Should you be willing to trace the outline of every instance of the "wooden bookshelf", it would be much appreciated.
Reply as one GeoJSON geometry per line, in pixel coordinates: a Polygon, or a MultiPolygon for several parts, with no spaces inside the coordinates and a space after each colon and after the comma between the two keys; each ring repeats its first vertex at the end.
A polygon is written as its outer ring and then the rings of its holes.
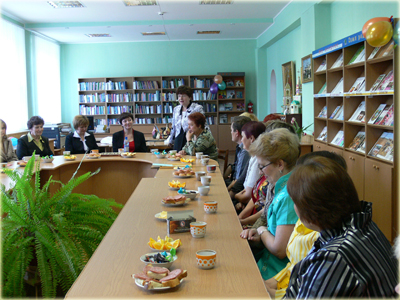
{"type": "Polygon", "coordinates": [[[118,116],[123,112],[129,112],[133,114],[136,122],[135,126],[148,126],[156,123],[160,128],[172,122],[173,108],[178,105],[176,92],[176,88],[182,84],[190,86],[194,92],[193,101],[202,105],[208,124],[214,137],[219,145],[219,136],[223,136],[221,148],[234,150],[236,145],[230,140],[230,124],[232,118],[244,112],[246,99],[245,86],[245,72],[237,73],[219,73],[228,85],[225,90],[233,91],[233,98],[227,99],[222,97],[218,98],[219,93],[215,95],[209,94],[210,87],[214,82],[215,75],[158,76],[82,78],[78,79],[79,109],[80,114],[94,117],[94,125],[109,126],[118,124],[118,116]],[[226,122],[220,122],[221,115],[226,115],[226,122]],[[231,110],[219,110],[223,108],[231,106],[231,110]],[[229,142],[224,136],[229,135],[229,142]]]}
{"type": "Polygon", "coordinates": [[[394,185],[392,184],[394,163],[390,160],[382,159],[369,155],[370,151],[384,132],[390,132],[395,136],[393,126],[370,124],[368,122],[381,103],[391,105],[395,103],[394,91],[369,92],[372,86],[380,74],[387,73],[395,69],[394,58],[394,53],[383,57],[368,59],[374,48],[367,44],[360,32],[335,43],[344,45],[336,48],[332,51],[324,47],[313,52],[315,71],[326,60],[326,70],[314,73],[314,129],[315,133],[314,146],[314,151],[328,150],[342,155],[346,161],[348,168],[348,172],[353,180],[360,199],[373,203],[373,219],[389,240],[393,241],[396,235],[397,221],[396,212],[392,209],[395,205],[394,192],[394,185]],[[365,132],[365,153],[350,149],[349,146],[360,131],[365,132]],[[363,101],[365,102],[365,122],[349,120],[363,101]],[[353,93],[348,93],[358,77],[365,77],[365,90],[353,93]],[[365,56],[361,61],[349,64],[350,60],[362,45],[365,49],[365,56]],[[342,147],[331,143],[339,130],[344,130],[344,143],[342,147]],[[338,105],[343,106],[343,120],[329,119],[338,105]],[[331,94],[332,91],[343,76],[343,94],[331,94]],[[343,66],[332,69],[332,65],[341,54],[344,59],[343,66]],[[327,141],[323,142],[317,139],[325,126],[327,127],[327,141]],[[324,106],[327,106],[327,117],[321,119],[318,115],[324,106]],[[326,82],[327,88],[327,94],[318,94],[326,82]],[[358,42],[348,42],[358,39],[358,42]]]}

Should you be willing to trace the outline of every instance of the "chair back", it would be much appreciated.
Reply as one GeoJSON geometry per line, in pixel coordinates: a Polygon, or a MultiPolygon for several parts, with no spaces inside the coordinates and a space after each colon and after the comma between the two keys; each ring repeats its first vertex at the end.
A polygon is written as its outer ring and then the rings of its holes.
{"type": "Polygon", "coordinates": [[[223,174],[224,174],[228,165],[229,152],[228,148],[227,150],[222,150],[218,149],[218,159],[223,159],[224,161],[224,166],[222,175],[223,174]]]}

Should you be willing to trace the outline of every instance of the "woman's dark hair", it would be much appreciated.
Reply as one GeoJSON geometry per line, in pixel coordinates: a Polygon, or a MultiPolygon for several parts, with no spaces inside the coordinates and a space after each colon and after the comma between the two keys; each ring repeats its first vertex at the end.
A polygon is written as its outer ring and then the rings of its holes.
{"type": "Polygon", "coordinates": [[[205,128],[205,121],[206,121],[205,117],[202,113],[198,112],[195,112],[188,115],[188,119],[189,119],[195,123],[196,125],[197,126],[203,129],[205,128]]]}
{"type": "Polygon", "coordinates": [[[279,116],[275,114],[270,114],[266,116],[263,121],[264,124],[268,122],[268,121],[275,120],[281,120],[280,116],[279,116]]]}
{"type": "Polygon", "coordinates": [[[251,122],[248,122],[242,126],[242,132],[244,132],[247,138],[250,138],[252,136],[256,139],[260,134],[264,133],[266,128],[264,124],[261,122],[253,121],[249,121],[251,122]]]}
{"type": "Polygon", "coordinates": [[[324,150],[325,151],[316,151],[308,153],[298,158],[296,165],[301,165],[305,163],[308,159],[315,157],[325,157],[331,159],[336,162],[342,167],[346,170],[347,170],[347,164],[344,158],[340,155],[333,152],[328,151],[324,150]]]}
{"type": "Polygon", "coordinates": [[[352,180],[345,169],[335,161],[326,157],[316,156],[304,160],[303,165],[297,165],[292,172],[287,184],[287,190],[298,210],[300,219],[316,225],[322,230],[340,228],[344,220],[354,213],[360,211],[360,204],[357,192],[352,180]]]}
{"type": "Polygon", "coordinates": [[[184,85],[180,86],[176,89],[176,91],[177,97],[180,94],[184,94],[188,96],[191,99],[193,99],[193,92],[191,88],[187,86],[184,85]]]}
{"type": "Polygon", "coordinates": [[[44,125],[44,119],[39,116],[35,116],[31,117],[28,121],[27,124],[28,129],[33,129],[31,128],[35,125],[44,125]]]}
{"type": "Polygon", "coordinates": [[[124,113],[121,114],[118,119],[119,122],[122,126],[122,121],[127,118],[131,118],[133,122],[134,120],[133,114],[124,112],[124,113]]]}
{"type": "Polygon", "coordinates": [[[252,120],[248,117],[242,116],[235,116],[232,122],[232,127],[234,131],[238,131],[241,136],[241,134],[243,125],[252,120]]]}

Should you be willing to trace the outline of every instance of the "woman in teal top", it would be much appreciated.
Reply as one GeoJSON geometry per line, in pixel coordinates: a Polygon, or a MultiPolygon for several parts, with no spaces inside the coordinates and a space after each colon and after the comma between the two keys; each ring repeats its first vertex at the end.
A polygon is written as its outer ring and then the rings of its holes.
{"type": "Polygon", "coordinates": [[[262,252],[262,255],[257,264],[264,280],[271,278],[284,268],[289,261],[286,256],[286,249],[291,234],[298,219],[294,208],[294,204],[287,191],[286,185],[299,154],[299,141],[297,136],[285,129],[281,128],[262,134],[250,147],[249,152],[251,156],[256,156],[260,171],[264,174],[269,182],[275,183],[274,199],[268,209],[267,218],[267,226],[262,226],[257,229],[250,232],[248,239],[250,240],[262,242],[265,247],[262,252]]]}

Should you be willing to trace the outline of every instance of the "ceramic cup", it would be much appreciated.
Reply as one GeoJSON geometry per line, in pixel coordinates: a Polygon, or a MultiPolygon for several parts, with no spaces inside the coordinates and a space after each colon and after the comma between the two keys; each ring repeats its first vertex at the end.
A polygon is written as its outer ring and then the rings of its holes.
{"type": "Polygon", "coordinates": [[[205,235],[206,231],[206,227],[207,223],[206,222],[196,221],[198,222],[194,222],[190,223],[190,229],[191,235],[195,238],[203,238],[205,235]]]}
{"type": "Polygon", "coordinates": [[[70,156],[71,152],[70,154],[70,151],[63,151],[63,156],[70,156]]]}
{"type": "Polygon", "coordinates": [[[201,157],[203,154],[203,152],[197,152],[196,154],[196,158],[199,159],[201,159],[201,157]]]}
{"type": "Polygon", "coordinates": [[[209,155],[201,155],[200,159],[209,158],[209,155]]]}
{"type": "Polygon", "coordinates": [[[167,153],[169,153],[169,155],[173,155],[177,154],[177,150],[171,150],[167,153]]]}
{"type": "Polygon", "coordinates": [[[216,201],[208,201],[204,202],[204,209],[206,213],[215,213],[217,212],[218,202],[216,201]]]}
{"type": "Polygon", "coordinates": [[[208,165],[209,159],[210,158],[204,158],[202,159],[201,160],[201,164],[205,166],[208,165]]]}
{"type": "Polygon", "coordinates": [[[199,182],[200,181],[202,176],[205,176],[206,174],[206,172],[202,171],[197,171],[196,173],[195,171],[196,178],[199,182]]]}
{"type": "Polygon", "coordinates": [[[118,153],[123,153],[124,152],[124,148],[119,148],[118,151],[118,153]]]}
{"type": "Polygon", "coordinates": [[[218,166],[214,165],[207,165],[207,172],[210,173],[214,173],[216,171],[216,167],[218,166]]]}
{"type": "Polygon", "coordinates": [[[207,186],[209,186],[211,182],[211,176],[202,176],[201,175],[200,180],[202,184],[202,185],[207,186]]]}
{"type": "Polygon", "coordinates": [[[158,152],[158,149],[151,149],[151,153],[155,154],[154,153],[154,152],[158,152]]]}
{"type": "Polygon", "coordinates": [[[201,196],[205,196],[209,193],[210,189],[210,187],[208,186],[201,186],[197,188],[199,189],[198,190],[201,196]]]}
{"type": "Polygon", "coordinates": [[[99,152],[99,150],[98,149],[95,149],[91,150],[91,153],[95,153],[98,154],[99,152]]]}
{"type": "Polygon", "coordinates": [[[200,250],[196,252],[196,256],[197,266],[202,269],[210,269],[215,267],[216,261],[216,251],[207,249],[205,250],[200,250]]]}

